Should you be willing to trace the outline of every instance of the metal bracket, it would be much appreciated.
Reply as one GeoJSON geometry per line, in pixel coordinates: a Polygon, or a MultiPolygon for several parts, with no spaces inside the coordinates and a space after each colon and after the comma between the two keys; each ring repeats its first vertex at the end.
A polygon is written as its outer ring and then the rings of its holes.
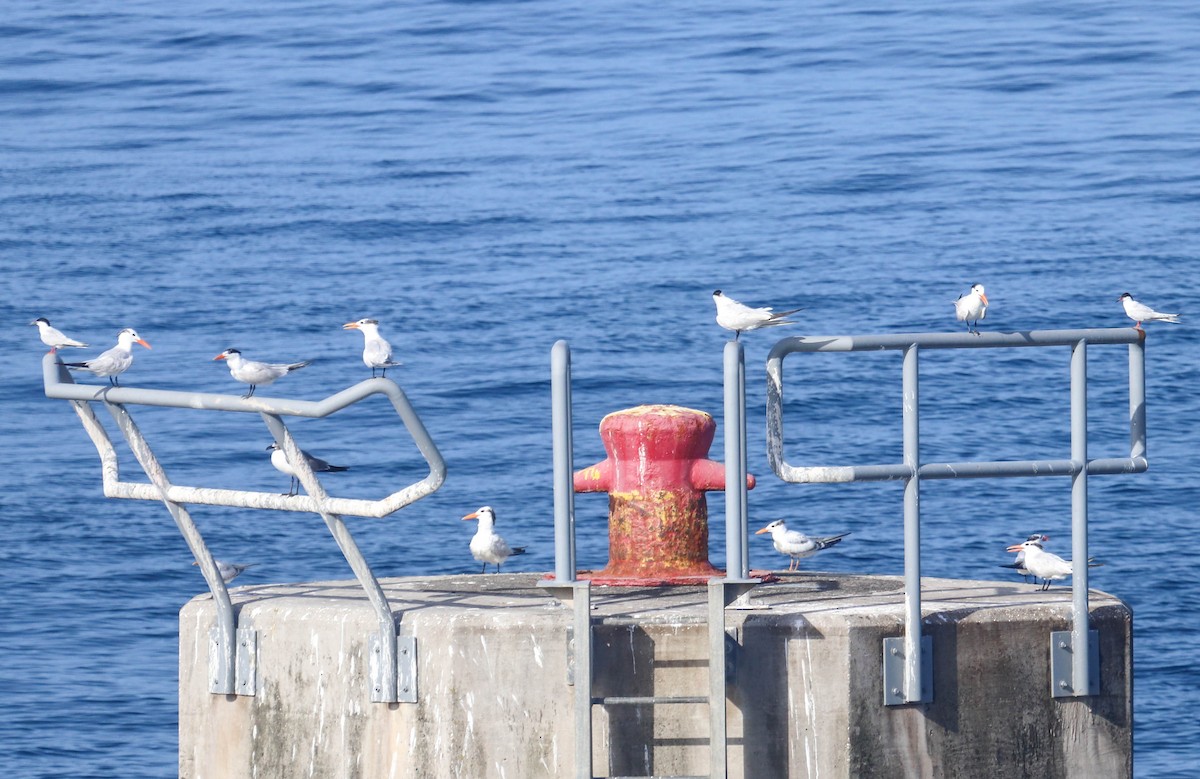
{"type": "MultiPolygon", "coordinates": [[[[236,631],[235,644],[235,661],[234,690],[235,694],[245,696],[254,696],[257,688],[257,630],[239,627],[236,631]]],[[[224,667],[227,654],[221,650],[220,630],[215,627],[210,630],[209,674],[210,693],[224,693],[223,682],[227,677],[228,670],[224,667]]]]}
{"type": "Polygon", "coordinates": [[[369,672],[371,687],[371,702],[382,702],[417,703],[417,688],[416,637],[400,635],[395,636],[396,646],[396,664],[397,696],[395,701],[388,700],[383,693],[384,685],[384,670],[380,662],[383,652],[380,633],[372,633],[369,639],[369,672]]]}
{"type": "Polygon", "coordinates": [[[575,682],[575,635],[573,627],[567,627],[566,660],[566,671],[567,675],[566,682],[568,686],[574,686],[575,682]]]}
{"type": "Polygon", "coordinates": [[[908,700],[904,697],[905,679],[905,640],[903,636],[883,639],[883,662],[884,704],[890,706],[914,703],[929,703],[933,701],[933,645],[932,636],[922,634],[921,639],[921,700],[908,700]]]}
{"type": "Polygon", "coordinates": [[[1089,629],[1088,643],[1089,654],[1088,673],[1088,690],[1075,692],[1073,682],[1073,635],[1071,631],[1052,631],[1051,636],[1051,694],[1053,698],[1078,697],[1100,694],[1100,669],[1098,631],[1089,629]]]}

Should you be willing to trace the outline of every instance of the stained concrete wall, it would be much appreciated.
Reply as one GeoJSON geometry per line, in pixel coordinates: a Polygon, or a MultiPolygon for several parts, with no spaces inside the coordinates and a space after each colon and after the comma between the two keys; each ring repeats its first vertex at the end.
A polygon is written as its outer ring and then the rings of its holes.
{"type": "MultiPolygon", "coordinates": [[[[1027,585],[928,579],[923,582],[925,629],[934,639],[934,702],[928,705],[883,706],[882,638],[902,634],[902,582],[897,578],[799,573],[754,590],[751,610],[729,610],[728,621],[738,640],[729,687],[729,776],[734,777],[1123,777],[1132,775],[1131,615],[1124,603],[1093,591],[1092,626],[1101,636],[1101,695],[1082,699],[1050,698],[1049,632],[1070,629],[1070,591],[1064,587],[1042,593],[1027,585]]],[[[180,775],[184,777],[402,777],[407,778],[574,777],[573,688],[567,685],[570,612],[537,587],[533,574],[384,580],[402,632],[417,639],[418,703],[371,704],[364,658],[377,621],[356,583],[244,587],[233,591],[240,627],[258,630],[258,691],[252,698],[208,694],[208,634],[214,618],[211,598],[196,598],[181,611],[180,694],[180,775]]],[[[706,588],[681,587],[644,590],[594,588],[595,695],[705,695],[708,686],[706,588]]],[[[596,776],[708,774],[707,705],[594,707],[596,776]]]]}

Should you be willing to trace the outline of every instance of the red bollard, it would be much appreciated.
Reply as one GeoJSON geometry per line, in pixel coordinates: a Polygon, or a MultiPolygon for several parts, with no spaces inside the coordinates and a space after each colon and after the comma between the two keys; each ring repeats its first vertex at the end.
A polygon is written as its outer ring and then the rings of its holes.
{"type": "MultiPolygon", "coordinates": [[[[580,575],[598,584],[644,586],[671,584],[700,584],[722,573],[708,562],[707,491],[725,489],[725,465],[706,458],[717,427],[712,417],[704,412],[672,405],[645,405],[608,414],[600,423],[600,432],[608,457],[601,463],[574,473],[575,492],[609,492],[610,561],[604,570],[580,575]]],[[[754,488],[754,476],[747,475],[747,488],[754,488]]]]}

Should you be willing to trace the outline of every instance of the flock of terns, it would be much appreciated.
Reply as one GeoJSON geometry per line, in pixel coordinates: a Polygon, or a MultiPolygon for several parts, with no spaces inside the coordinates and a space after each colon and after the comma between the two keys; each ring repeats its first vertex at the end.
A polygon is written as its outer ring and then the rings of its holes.
{"type": "MultiPolygon", "coordinates": [[[[124,328],[118,334],[116,345],[90,360],[63,363],[68,368],[88,371],[99,377],[107,378],[111,386],[119,386],[119,376],[132,367],[134,343],[150,349],[150,345],[133,328],[124,328]]],[[[258,386],[268,385],[294,371],[309,365],[311,361],[282,364],[269,363],[245,359],[237,348],[229,348],[214,357],[214,361],[225,361],[233,379],[251,386],[244,398],[250,398],[258,386]]],[[[379,332],[378,320],[365,318],[342,325],[344,330],[359,330],[364,336],[363,363],[372,370],[372,377],[376,377],[379,370],[385,378],[387,369],[403,364],[392,359],[392,346],[379,332]]],[[[46,318],[40,317],[29,324],[38,326],[41,340],[55,354],[61,347],[85,348],[90,345],[68,337],[50,324],[46,318]]]]}
{"type": "MultiPolygon", "coordinates": [[[[785,318],[804,309],[800,308],[777,312],[770,307],[750,307],[728,297],[719,289],[712,294],[716,307],[716,321],[722,327],[734,332],[736,341],[742,332],[795,323],[785,318]]],[[[978,334],[978,322],[985,319],[989,304],[984,285],[977,283],[971,286],[969,291],[952,301],[957,321],[966,323],[968,332],[978,334]]],[[[1143,330],[1142,323],[1152,321],[1180,323],[1179,314],[1159,312],[1134,299],[1131,293],[1125,292],[1116,300],[1122,303],[1126,315],[1135,322],[1135,329],[1143,330]]]]}
{"type": "MultiPolygon", "coordinates": [[[[1025,541],[1008,547],[1006,551],[1018,553],[1014,562],[1002,566],[1042,581],[1042,589],[1071,575],[1073,563],[1043,549],[1048,536],[1034,533],[1025,541]]],[[[770,307],[750,307],[716,290],[712,295],[716,308],[716,324],[735,333],[735,340],[746,331],[796,323],[787,317],[804,309],[799,308],[776,312],[770,307]]],[[[496,566],[496,573],[509,557],[525,553],[525,547],[512,547],[495,531],[496,515],[490,506],[483,506],[461,519],[479,521],[468,548],[485,573],[489,564],[496,566]]],[[[119,331],[116,345],[91,360],[63,363],[66,367],[90,372],[118,387],[118,377],[132,366],[134,344],[152,348],[132,327],[119,331]]],[[[800,561],[840,542],[849,532],[827,537],[813,537],[789,528],[781,518],[756,531],[756,535],[770,533],[775,550],[789,558],[789,572],[798,570],[800,561]]],[[[310,364],[310,360],[293,363],[269,363],[245,359],[237,348],[227,349],[212,359],[226,362],[232,378],[251,387],[244,398],[251,397],[258,386],[265,386],[310,364]]],[[[344,324],[343,330],[359,330],[364,335],[363,363],[372,370],[372,377],[403,364],[393,359],[392,346],[380,335],[378,320],[366,318],[344,324]]],[[[956,320],[965,323],[969,333],[979,334],[978,323],[986,318],[989,302],[983,285],[977,283],[953,302],[956,320]]],[[[1137,301],[1127,291],[1117,299],[1139,331],[1144,321],[1179,322],[1179,314],[1161,313],[1137,301]]],[[[54,354],[61,348],[86,348],[89,344],[70,338],[54,327],[44,317],[29,323],[38,327],[41,340],[54,354]]],[[[284,452],[275,442],[270,446],[272,466],[291,478],[288,495],[298,494],[299,481],[284,452]]],[[[227,584],[254,564],[235,564],[216,561],[221,578],[227,584]]],[[[303,452],[307,464],[316,472],[340,472],[349,470],[303,452]]]]}

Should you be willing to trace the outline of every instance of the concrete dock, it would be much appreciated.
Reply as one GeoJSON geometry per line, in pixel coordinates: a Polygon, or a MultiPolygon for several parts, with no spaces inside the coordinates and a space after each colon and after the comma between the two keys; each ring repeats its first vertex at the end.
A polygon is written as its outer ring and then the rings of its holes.
{"type": "MultiPolygon", "coordinates": [[[[1099,635],[1100,695],[1078,698],[1050,697],[1050,631],[1070,629],[1071,589],[1057,585],[1046,592],[1022,583],[924,579],[922,585],[923,631],[933,639],[933,703],[884,706],[882,640],[903,632],[903,583],[900,578],[799,572],[753,589],[746,607],[727,610],[727,630],[736,640],[728,675],[728,776],[748,779],[804,777],[1128,777],[1132,775],[1132,614],[1124,602],[1096,590],[1090,594],[1091,626],[1099,635]]],[[[538,585],[538,574],[493,574],[381,580],[403,636],[415,637],[416,703],[371,703],[367,645],[379,622],[356,581],[233,588],[239,628],[257,631],[257,684],[254,696],[213,695],[207,689],[214,604],[207,594],[188,602],[180,614],[180,776],[198,779],[253,777],[527,779],[531,777],[574,777],[574,703],[569,635],[572,612],[538,585]]],[[[706,695],[709,681],[706,587],[593,588],[594,695],[706,695]]],[[[593,706],[593,760],[595,776],[709,775],[708,704],[593,706]]]]}

